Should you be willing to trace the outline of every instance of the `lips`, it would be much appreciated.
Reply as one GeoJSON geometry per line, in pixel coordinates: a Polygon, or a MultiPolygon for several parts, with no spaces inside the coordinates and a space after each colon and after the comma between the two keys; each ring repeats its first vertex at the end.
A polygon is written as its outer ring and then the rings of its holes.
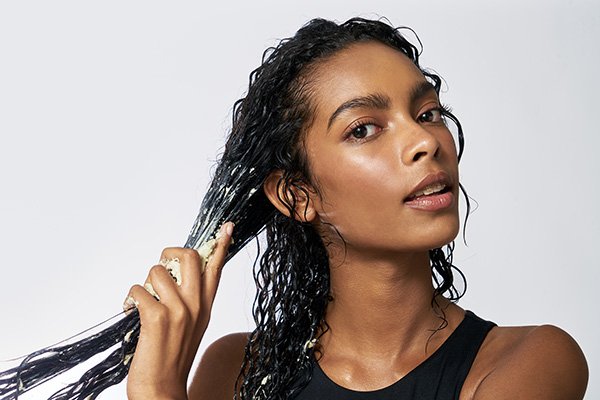
{"type": "Polygon", "coordinates": [[[444,184],[440,183],[435,183],[431,185],[430,185],[416,193],[408,197],[407,200],[411,200],[417,198],[417,197],[426,196],[439,193],[443,191],[448,187],[444,184]]]}
{"type": "Polygon", "coordinates": [[[446,193],[452,190],[451,181],[447,173],[443,171],[439,171],[434,173],[429,174],[422,179],[405,199],[405,202],[411,201],[417,198],[446,193]]]}

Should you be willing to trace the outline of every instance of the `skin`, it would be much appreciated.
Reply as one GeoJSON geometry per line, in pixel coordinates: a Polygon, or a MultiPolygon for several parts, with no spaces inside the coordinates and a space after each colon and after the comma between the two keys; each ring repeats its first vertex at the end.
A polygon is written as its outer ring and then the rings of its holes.
{"type": "MultiPolygon", "coordinates": [[[[458,229],[458,161],[452,136],[439,118],[440,105],[434,90],[425,91],[411,102],[411,89],[426,81],[421,73],[402,53],[376,42],[355,44],[339,52],[317,67],[312,84],[316,106],[314,121],[304,138],[314,187],[307,187],[311,195],[298,203],[296,218],[312,223],[324,239],[335,244],[328,247],[331,267],[331,293],[335,299],[328,304],[327,321],[331,328],[319,341],[324,355],[318,363],[335,383],[357,391],[369,391],[385,387],[402,378],[439,348],[464,318],[464,310],[442,298],[437,298],[449,325],[431,337],[431,331],[440,325],[439,310],[431,307],[433,293],[428,252],[455,239],[458,229]],[[450,177],[453,202],[448,208],[436,211],[414,210],[404,200],[428,173],[443,171],[450,177]],[[353,108],[338,114],[330,125],[331,114],[347,100],[374,94],[388,99],[386,105],[353,108]],[[346,253],[331,225],[335,226],[346,241],[346,253]],[[356,122],[370,124],[356,129],[356,122]]],[[[555,326],[496,327],[489,332],[467,377],[459,399],[582,399],[589,376],[584,356],[571,336],[555,326]]],[[[199,322],[184,325],[182,332],[173,316],[173,322],[156,322],[153,309],[163,302],[162,291],[184,291],[167,283],[168,275],[156,271],[148,276],[154,285],[155,278],[165,282],[156,290],[162,295],[160,304],[148,295],[139,306],[143,330],[127,385],[130,398],[185,398],[185,379],[208,320],[219,274],[213,274],[206,283],[212,289],[196,288],[207,306],[200,308],[199,322]],[[172,343],[186,342],[181,352],[172,343]],[[166,371],[174,370],[168,379],[159,377],[166,371]]],[[[242,362],[247,332],[225,336],[209,346],[202,358],[186,397],[191,399],[230,399],[242,362]]],[[[264,183],[265,194],[283,214],[289,212],[277,199],[277,181],[282,174],[276,170],[264,183]]],[[[225,253],[213,258],[215,270],[220,270],[225,253]]],[[[198,298],[193,288],[180,297],[198,298]]],[[[131,290],[136,298],[145,296],[142,289],[131,290]]],[[[170,249],[166,253],[175,255],[183,249],[170,249]]],[[[186,310],[188,316],[199,310],[186,310]]],[[[193,270],[193,259],[186,270],[193,270]]]]}
{"type": "Polygon", "coordinates": [[[202,274],[200,254],[193,249],[175,248],[165,248],[160,259],[179,258],[181,268],[181,286],[177,285],[162,264],[153,266],[145,282],[151,284],[160,298],[159,302],[140,285],[135,285],[130,289],[129,296],[137,303],[142,325],[139,340],[129,373],[127,383],[127,394],[129,399],[187,399],[186,386],[187,378],[198,347],[209,322],[210,313],[218,285],[225,256],[230,242],[233,226],[230,221],[221,226],[220,237],[203,273],[202,274]]]}

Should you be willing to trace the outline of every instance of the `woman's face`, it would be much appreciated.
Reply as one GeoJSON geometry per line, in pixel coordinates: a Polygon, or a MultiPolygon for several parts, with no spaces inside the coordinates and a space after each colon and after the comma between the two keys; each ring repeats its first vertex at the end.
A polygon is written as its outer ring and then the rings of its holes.
{"type": "Polygon", "coordinates": [[[439,100],[433,86],[429,85],[423,75],[406,56],[396,50],[377,42],[353,44],[318,66],[313,78],[315,118],[306,135],[305,144],[312,177],[322,196],[313,198],[318,217],[316,222],[321,230],[334,239],[333,228],[322,222],[332,223],[345,240],[349,251],[356,250],[365,253],[400,253],[427,250],[445,245],[454,239],[458,232],[458,164],[455,144],[451,134],[441,118],[439,100]],[[409,198],[427,178],[433,184],[429,189],[440,193],[409,198]]]}

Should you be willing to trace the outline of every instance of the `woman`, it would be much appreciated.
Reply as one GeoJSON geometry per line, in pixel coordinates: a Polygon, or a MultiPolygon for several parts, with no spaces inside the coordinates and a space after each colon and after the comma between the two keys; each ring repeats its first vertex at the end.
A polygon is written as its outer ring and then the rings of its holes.
{"type": "MultiPolygon", "coordinates": [[[[225,399],[328,398],[377,399],[395,398],[478,399],[582,399],[587,381],[587,366],[581,350],[570,336],[555,326],[497,327],[454,304],[461,294],[454,289],[451,260],[452,244],[458,232],[459,162],[463,136],[453,139],[448,126],[457,121],[438,99],[441,78],[420,68],[417,49],[390,26],[380,21],[353,19],[339,25],[325,20],[314,20],[264,55],[262,66],[253,72],[247,96],[235,104],[233,129],[214,180],[237,174],[237,165],[243,166],[242,179],[249,179],[244,190],[233,190],[231,203],[249,201],[245,213],[253,217],[224,223],[215,249],[203,272],[203,260],[193,249],[169,248],[163,251],[161,264],[152,268],[144,286],[132,286],[127,306],[137,306],[143,326],[128,376],[129,398],[225,399]],[[195,353],[210,319],[210,311],[231,238],[244,240],[261,230],[266,225],[267,246],[256,270],[258,292],[255,304],[256,331],[225,336],[207,348],[187,393],[186,383],[195,353]],[[175,259],[182,269],[180,286],[164,266],[175,259]]],[[[229,187],[221,188],[227,197],[229,187]]]]}

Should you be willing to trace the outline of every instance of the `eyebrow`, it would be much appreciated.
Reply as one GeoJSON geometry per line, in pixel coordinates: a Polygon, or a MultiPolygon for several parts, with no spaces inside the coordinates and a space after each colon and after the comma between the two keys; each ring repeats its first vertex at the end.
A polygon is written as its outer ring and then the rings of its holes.
{"type": "MultiPolygon", "coordinates": [[[[385,110],[389,108],[392,100],[386,95],[379,93],[374,93],[366,96],[357,97],[349,100],[343,103],[333,112],[328,121],[327,130],[329,130],[335,119],[341,114],[349,110],[360,108],[371,108],[385,110]]],[[[424,97],[432,91],[437,95],[437,91],[433,85],[428,81],[421,81],[410,90],[409,97],[409,103],[412,104],[424,97]]]]}
{"type": "Polygon", "coordinates": [[[433,84],[428,81],[421,81],[411,89],[409,96],[409,104],[413,104],[424,97],[432,92],[435,93],[437,99],[437,91],[433,84]]]}
{"type": "Polygon", "coordinates": [[[379,93],[375,93],[365,96],[357,97],[349,100],[341,104],[333,113],[329,119],[327,130],[329,130],[335,119],[342,113],[352,109],[361,108],[369,108],[382,109],[384,110],[389,108],[391,100],[388,96],[379,93]]]}

